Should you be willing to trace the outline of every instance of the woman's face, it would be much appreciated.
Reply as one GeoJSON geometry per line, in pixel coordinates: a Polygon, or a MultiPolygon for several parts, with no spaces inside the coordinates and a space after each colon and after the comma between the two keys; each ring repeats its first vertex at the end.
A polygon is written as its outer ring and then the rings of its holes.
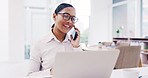
{"type": "Polygon", "coordinates": [[[71,16],[74,17],[72,16],[76,16],[76,13],[74,8],[70,7],[67,7],[65,8],[58,13],[57,16],[55,13],[54,16],[55,26],[58,30],[59,31],[66,34],[67,32],[71,30],[71,29],[74,25],[74,24],[71,19],[71,17],[70,18],[69,20],[65,20],[66,17],[71,16]]]}

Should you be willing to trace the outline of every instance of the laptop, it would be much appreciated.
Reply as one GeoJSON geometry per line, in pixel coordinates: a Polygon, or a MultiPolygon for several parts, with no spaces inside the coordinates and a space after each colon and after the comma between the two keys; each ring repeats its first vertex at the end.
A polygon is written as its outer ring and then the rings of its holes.
{"type": "Polygon", "coordinates": [[[119,54],[119,50],[107,50],[109,51],[105,50],[101,50],[97,51],[88,51],[72,52],[63,52],[57,53],[56,57],[55,58],[55,63],[53,71],[53,76],[51,77],[56,78],[110,78],[112,71],[114,67],[119,54]]]}

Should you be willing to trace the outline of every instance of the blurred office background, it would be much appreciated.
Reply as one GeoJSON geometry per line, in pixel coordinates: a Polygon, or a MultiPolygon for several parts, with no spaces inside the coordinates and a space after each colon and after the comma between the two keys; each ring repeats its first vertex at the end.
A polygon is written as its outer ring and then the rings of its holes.
{"type": "Polygon", "coordinates": [[[0,49],[0,62],[11,62],[16,63],[25,61],[29,59],[30,48],[33,43],[41,37],[47,33],[48,33],[50,28],[53,23],[52,14],[53,13],[55,8],[59,3],[64,2],[71,3],[76,9],[79,20],[76,24],[76,28],[77,27],[80,29],[81,33],[81,43],[88,44],[98,44],[98,42],[108,41],[112,41],[114,36],[115,37],[119,36],[122,37],[143,37],[148,36],[148,0],[1,0],[0,7],[1,10],[0,15],[0,44],[1,42],[0,49]],[[116,35],[118,30],[120,30],[120,35],[116,35]]]}

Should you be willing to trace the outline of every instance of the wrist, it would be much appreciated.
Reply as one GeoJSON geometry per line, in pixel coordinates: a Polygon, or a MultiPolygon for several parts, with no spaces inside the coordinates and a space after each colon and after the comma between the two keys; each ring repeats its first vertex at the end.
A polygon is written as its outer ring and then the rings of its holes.
{"type": "Polygon", "coordinates": [[[76,48],[80,47],[80,45],[73,45],[74,48],[76,48]]]}

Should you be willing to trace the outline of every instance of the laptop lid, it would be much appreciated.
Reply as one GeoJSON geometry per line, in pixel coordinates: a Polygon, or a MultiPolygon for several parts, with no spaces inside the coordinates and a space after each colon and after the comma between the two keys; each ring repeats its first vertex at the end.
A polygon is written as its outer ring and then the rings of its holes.
{"type": "Polygon", "coordinates": [[[100,51],[89,51],[81,52],[83,51],[79,52],[65,52],[57,53],[56,57],[55,58],[55,64],[53,70],[53,78],[110,78],[112,71],[114,67],[119,54],[119,50],[114,50],[106,51],[108,50],[104,50],[100,51]]]}

